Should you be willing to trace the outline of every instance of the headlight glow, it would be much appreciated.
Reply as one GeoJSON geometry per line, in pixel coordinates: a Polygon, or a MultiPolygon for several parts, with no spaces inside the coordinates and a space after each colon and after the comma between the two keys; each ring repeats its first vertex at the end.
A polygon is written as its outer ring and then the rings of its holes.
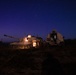
{"type": "Polygon", "coordinates": [[[36,47],[37,43],[36,45],[36,40],[34,40],[33,43],[33,47],[36,47]]]}

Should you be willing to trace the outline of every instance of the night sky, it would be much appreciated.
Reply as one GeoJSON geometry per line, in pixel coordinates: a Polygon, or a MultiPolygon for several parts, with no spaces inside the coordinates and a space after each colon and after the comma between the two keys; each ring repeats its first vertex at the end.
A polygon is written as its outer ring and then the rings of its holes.
{"type": "Polygon", "coordinates": [[[74,0],[0,0],[0,39],[4,40],[2,41],[6,41],[13,40],[3,36],[5,34],[13,36],[20,38],[21,38],[27,35],[27,34],[31,34],[36,36],[37,35],[45,39],[48,33],[49,33],[54,29],[55,29],[62,34],[63,34],[63,36],[67,39],[72,39],[76,38],[76,1],[74,0]]]}

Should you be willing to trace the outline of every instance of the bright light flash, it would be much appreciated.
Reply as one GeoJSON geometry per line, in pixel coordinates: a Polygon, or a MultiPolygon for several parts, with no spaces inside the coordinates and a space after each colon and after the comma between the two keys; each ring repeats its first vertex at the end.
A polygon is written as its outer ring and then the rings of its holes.
{"type": "Polygon", "coordinates": [[[26,38],[23,40],[26,42],[28,42],[28,39],[26,38]]]}
{"type": "Polygon", "coordinates": [[[31,35],[28,35],[28,38],[31,38],[31,35]]]}

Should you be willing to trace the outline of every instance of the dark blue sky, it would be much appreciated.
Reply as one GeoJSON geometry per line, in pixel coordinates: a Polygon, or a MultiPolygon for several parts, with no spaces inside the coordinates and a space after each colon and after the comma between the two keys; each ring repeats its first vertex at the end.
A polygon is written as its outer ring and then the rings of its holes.
{"type": "Polygon", "coordinates": [[[7,39],[12,40],[3,36],[5,34],[10,35],[21,38],[22,37],[23,37],[28,34],[37,35],[41,36],[42,38],[46,38],[47,34],[51,32],[54,28],[55,29],[64,35],[64,37],[69,39],[69,38],[71,39],[76,38],[76,1],[74,0],[0,0],[0,38],[2,38],[4,40],[9,40],[7,39]]]}

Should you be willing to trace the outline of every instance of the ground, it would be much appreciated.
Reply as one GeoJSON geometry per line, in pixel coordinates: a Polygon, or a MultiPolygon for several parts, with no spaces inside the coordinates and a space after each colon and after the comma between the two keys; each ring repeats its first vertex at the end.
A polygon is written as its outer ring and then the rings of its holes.
{"type": "Polygon", "coordinates": [[[76,75],[75,71],[76,67],[76,44],[75,42],[73,43],[66,42],[65,45],[61,46],[44,46],[40,48],[34,49],[27,49],[19,50],[21,49],[17,50],[14,50],[7,45],[0,45],[0,75],[58,75],[56,74],[61,75],[76,75]]]}

